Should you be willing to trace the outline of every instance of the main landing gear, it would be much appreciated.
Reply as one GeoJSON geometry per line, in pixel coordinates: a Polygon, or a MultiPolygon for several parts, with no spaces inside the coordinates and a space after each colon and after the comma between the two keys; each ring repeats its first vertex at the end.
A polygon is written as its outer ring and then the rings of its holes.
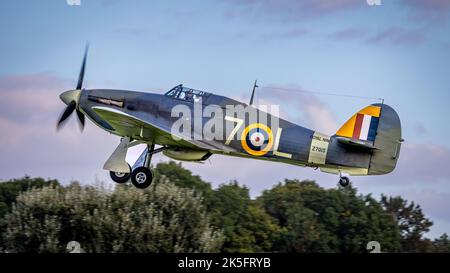
{"type": "Polygon", "coordinates": [[[343,175],[344,174],[340,172],[339,175],[340,176],[339,180],[339,184],[343,187],[347,187],[350,183],[350,179],[348,177],[343,175]]]}
{"type": "Polygon", "coordinates": [[[133,185],[137,188],[142,189],[146,188],[151,185],[153,178],[153,174],[150,169],[150,168],[142,166],[135,169],[131,174],[131,181],[133,185]]]}
{"type": "Polygon", "coordinates": [[[153,174],[150,168],[150,164],[152,155],[162,151],[164,147],[156,149],[154,144],[149,144],[133,166],[132,168],[125,160],[126,155],[128,148],[143,143],[139,141],[130,142],[130,138],[126,137],[121,139],[121,142],[105,164],[104,169],[110,170],[110,176],[113,181],[117,183],[125,183],[130,180],[133,186],[137,188],[142,189],[149,187],[151,185],[153,178],[153,174]]]}
{"type": "Polygon", "coordinates": [[[142,189],[146,188],[151,185],[153,178],[153,174],[150,168],[150,164],[152,155],[158,151],[155,152],[155,144],[150,144],[152,145],[148,145],[146,149],[135,163],[135,166],[139,166],[134,169],[131,174],[131,183],[137,188],[142,189]],[[138,165],[142,164],[142,166],[138,165]],[[139,162],[144,161],[141,163],[139,162]]]}

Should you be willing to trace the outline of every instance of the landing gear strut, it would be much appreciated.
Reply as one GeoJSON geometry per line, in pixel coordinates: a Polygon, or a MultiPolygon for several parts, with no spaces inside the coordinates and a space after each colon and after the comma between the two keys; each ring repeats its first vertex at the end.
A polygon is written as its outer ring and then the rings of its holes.
{"type": "Polygon", "coordinates": [[[150,169],[150,164],[152,155],[161,151],[165,148],[163,147],[155,149],[155,144],[148,144],[147,147],[132,167],[125,160],[128,148],[132,147],[139,144],[143,144],[143,141],[133,141],[128,137],[124,137],[109,159],[105,162],[104,169],[109,170],[111,179],[117,183],[126,183],[129,179],[135,187],[142,189],[146,188],[151,185],[153,179],[153,175],[150,169]]]}
{"type": "Polygon", "coordinates": [[[350,181],[350,180],[347,176],[343,176],[343,174],[341,173],[338,174],[340,175],[339,184],[343,187],[345,187],[349,185],[350,181]]]}
{"type": "Polygon", "coordinates": [[[153,174],[150,168],[151,156],[152,158],[153,153],[155,153],[155,144],[150,144],[152,145],[148,145],[143,166],[138,167],[132,171],[131,176],[131,181],[134,186],[140,189],[148,188],[151,184],[153,179],[153,174]]]}

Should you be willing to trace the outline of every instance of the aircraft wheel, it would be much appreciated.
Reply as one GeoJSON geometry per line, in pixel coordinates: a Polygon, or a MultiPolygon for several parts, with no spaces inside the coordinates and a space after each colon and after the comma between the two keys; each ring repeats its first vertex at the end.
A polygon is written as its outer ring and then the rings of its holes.
{"type": "Polygon", "coordinates": [[[131,177],[131,181],[134,186],[140,189],[142,189],[146,188],[151,185],[153,177],[153,175],[150,169],[145,167],[138,167],[132,172],[131,177]]]}
{"type": "Polygon", "coordinates": [[[131,167],[128,163],[129,171],[128,173],[116,172],[114,172],[110,171],[110,176],[113,181],[117,183],[124,183],[128,181],[131,175],[132,169],[131,171],[131,167]]]}
{"type": "Polygon", "coordinates": [[[340,176],[339,184],[343,187],[345,187],[349,185],[350,181],[348,177],[342,176],[341,178],[340,176]]]}

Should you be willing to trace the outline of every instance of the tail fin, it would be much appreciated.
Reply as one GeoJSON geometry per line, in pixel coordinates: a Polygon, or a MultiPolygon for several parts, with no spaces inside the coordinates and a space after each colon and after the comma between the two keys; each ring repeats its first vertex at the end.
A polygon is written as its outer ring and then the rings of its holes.
{"type": "Polygon", "coordinates": [[[367,147],[372,147],[368,175],[383,174],[391,172],[395,167],[399,156],[401,143],[403,141],[401,137],[401,127],[400,118],[393,108],[385,104],[373,104],[364,108],[351,117],[337,132],[336,135],[341,138],[343,143],[352,143],[367,147]]]}
{"type": "Polygon", "coordinates": [[[381,111],[381,106],[371,105],[364,108],[351,117],[337,132],[336,135],[339,136],[349,138],[356,140],[369,141],[372,145],[375,140],[376,133],[379,123],[381,111]]]}

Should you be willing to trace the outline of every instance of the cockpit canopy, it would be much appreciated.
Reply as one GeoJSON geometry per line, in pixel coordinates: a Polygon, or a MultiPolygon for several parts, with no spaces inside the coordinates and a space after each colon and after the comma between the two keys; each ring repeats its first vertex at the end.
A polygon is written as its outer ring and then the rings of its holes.
{"type": "Polygon", "coordinates": [[[166,91],[165,96],[187,101],[196,102],[200,101],[200,99],[204,99],[211,95],[211,93],[206,92],[185,87],[181,84],[177,86],[176,86],[167,92],[166,91]]]}

